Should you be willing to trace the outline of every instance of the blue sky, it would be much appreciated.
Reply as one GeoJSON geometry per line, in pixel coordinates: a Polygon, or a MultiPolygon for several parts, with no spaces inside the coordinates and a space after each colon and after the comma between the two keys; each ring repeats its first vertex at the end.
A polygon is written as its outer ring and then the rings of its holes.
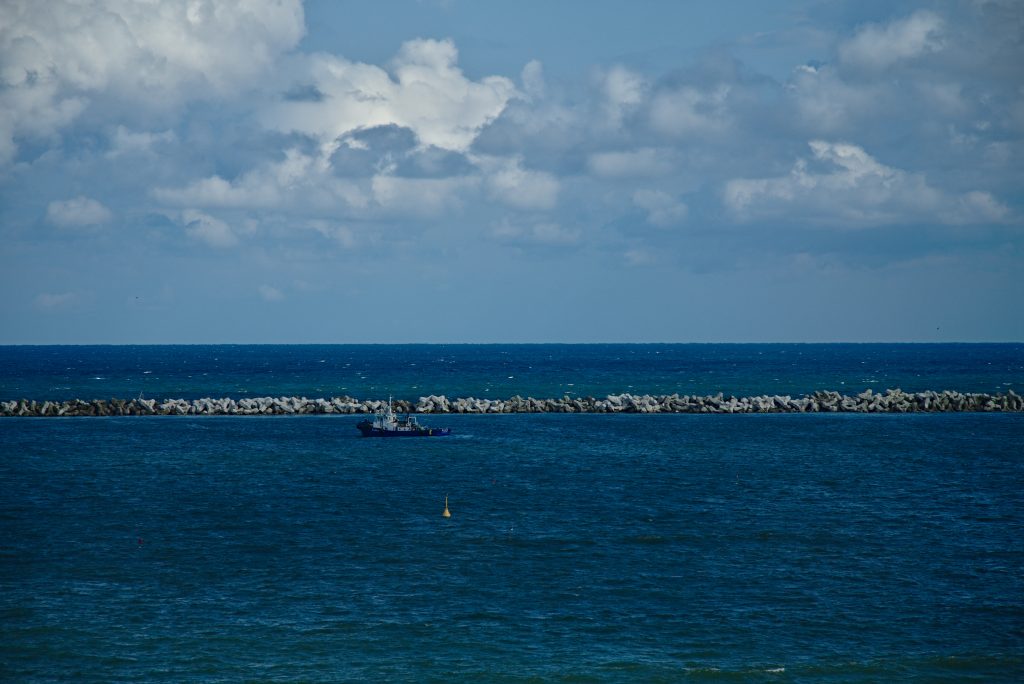
{"type": "Polygon", "coordinates": [[[997,341],[1024,340],[1024,4],[1017,2],[559,2],[484,3],[459,0],[375,3],[280,0],[46,2],[10,0],[0,4],[0,241],[0,343],[997,341]]]}

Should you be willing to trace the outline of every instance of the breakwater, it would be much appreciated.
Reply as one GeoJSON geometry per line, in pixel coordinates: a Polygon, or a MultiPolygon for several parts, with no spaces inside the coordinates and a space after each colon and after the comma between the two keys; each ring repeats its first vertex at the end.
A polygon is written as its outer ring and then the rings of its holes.
{"type": "MultiPolygon", "coordinates": [[[[392,402],[396,411],[428,414],[581,413],[808,413],[835,412],[882,413],[947,412],[1024,412],[1024,398],[1012,391],[994,394],[926,391],[910,393],[895,388],[878,394],[869,389],[859,394],[847,395],[833,391],[819,391],[799,397],[772,395],[745,397],[726,396],[722,393],[707,396],[687,395],[609,395],[603,398],[569,397],[540,399],[515,396],[508,399],[456,398],[434,395],[420,397],[418,401],[398,400],[392,402]]],[[[0,402],[0,417],[50,417],[192,415],[286,415],[359,414],[372,413],[388,403],[382,400],[362,400],[347,396],[326,398],[286,397],[171,399],[108,399],[53,401],[17,400],[0,402]]]]}

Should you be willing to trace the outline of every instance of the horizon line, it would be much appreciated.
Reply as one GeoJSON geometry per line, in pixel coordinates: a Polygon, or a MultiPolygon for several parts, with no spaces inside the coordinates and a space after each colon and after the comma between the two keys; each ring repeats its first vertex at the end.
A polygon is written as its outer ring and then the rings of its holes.
{"type": "Polygon", "coordinates": [[[384,342],[84,342],[20,342],[12,343],[0,342],[0,347],[115,347],[168,346],[187,347],[210,346],[420,346],[589,346],[612,345],[655,346],[709,345],[942,345],[1005,345],[1024,344],[1024,340],[959,340],[937,341],[910,340],[832,341],[814,340],[798,341],[763,340],[759,341],[601,341],[579,342],[552,341],[486,342],[396,342],[392,341],[384,342]]]}

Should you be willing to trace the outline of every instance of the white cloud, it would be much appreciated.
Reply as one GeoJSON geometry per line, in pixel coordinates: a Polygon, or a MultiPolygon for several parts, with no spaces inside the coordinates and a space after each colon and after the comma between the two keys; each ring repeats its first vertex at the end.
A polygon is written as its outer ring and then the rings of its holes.
{"type": "Polygon", "coordinates": [[[47,221],[56,226],[64,228],[76,228],[101,225],[109,222],[113,214],[101,203],[93,199],[83,196],[66,200],[50,202],[46,213],[47,221]]]}
{"type": "Polygon", "coordinates": [[[184,100],[213,98],[242,91],[254,84],[273,64],[278,55],[296,45],[304,32],[301,0],[171,0],[140,2],[133,0],[47,0],[10,0],[0,3],[0,112],[0,163],[10,160],[16,152],[15,136],[48,137],[73,121],[94,98],[119,98],[133,108],[164,109],[184,100]]]}
{"type": "Polygon", "coordinates": [[[329,158],[332,147],[328,147],[316,154],[306,154],[294,148],[286,150],[282,160],[262,164],[231,181],[218,176],[212,176],[195,181],[181,188],[155,188],[152,193],[155,198],[167,204],[190,207],[225,208],[288,208],[327,210],[348,208],[363,209],[370,203],[367,194],[356,183],[332,176],[329,158]]]}
{"type": "Polygon", "coordinates": [[[393,215],[407,215],[424,218],[435,217],[460,205],[460,192],[473,188],[479,183],[478,179],[470,177],[440,178],[410,178],[381,174],[372,178],[372,192],[374,201],[386,213],[393,215]]]}
{"type": "Polygon", "coordinates": [[[266,302],[279,302],[284,300],[285,298],[284,294],[278,289],[272,286],[265,284],[261,284],[258,289],[260,295],[266,302]]]}
{"type": "Polygon", "coordinates": [[[652,225],[664,228],[680,223],[687,217],[688,211],[687,205],[666,192],[655,190],[640,189],[633,194],[633,203],[647,212],[647,219],[652,225]]]}
{"type": "Polygon", "coordinates": [[[990,142],[984,147],[983,158],[986,163],[996,166],[1003,166],[1008,164],[1011,160],[1013,156],[1012,147],[1010,143],[1004,141],[990,142]]]}
{"type": "Polygon", "coordinates": [[[542,222],[525,225],[514,224],[504,219],[493,228],[492,235],[500,241],[512,244],[557,246],[564,246],[576,244],[580,241],[581,233],[578,229],[567,229],[555,222],[542,222]]]}
{"type": "Polygon", "coordinates": [[[675,137],[691,136],[722,132],[729,127],[729,117],[725,102],[731,90],[728,85],[721,85],[711,90],[706,91],[691,87],[684,87],[674,90],[668,90],[657,93],[652,99],[650,110],[650,119],[652,127],[658,132],[675,137]]]}
{"type": "Polygon", "coordinates": [[[988,192],[972,192],[962,195],[946,194],[928,185],[923,175],[906,172],[880,163],[857,145],[819,141],[811,141],[812,160],[798,159],[789,175],[767,178],[730,180],[725,186],[723,198],[728,209],[740,220],[759,218],[781,218],[795,222],[814,222],[855,227],[918,222],[935,222],[955,224],[1001,221],[1009,211],[988,192]]]}
{"type": "Polygon", "coordinates": [[[53,309],[68,306],[75,303],[78,299],[78,294],[74,292],[64,292],[62,293],[40,293],[34,299],[35,306],[42,309],[53,309]]]}
{"type": "Polygon", "coordinates": [[[214,217],[196,210],[190,209],[182,212],[182,221],[185,227],[185,231],[188,236],[215,248],[229,248],[238,244],[238,238],[227,223],[214,217]]]}
{"type": "Polygon", "coordinates": [[[334,229],[333,236],[336,242],[346,249],[351,249],[355,247],[357,243],[354,232],[350,228],[343,226],[339,226],[334,229]]]}
{"type": "Polygon", "coordinates": [[[616,65],[603,75],[602,84],[605,111],[610,124],[617,127],[621,124],[625,115],[634,110],[643,102],[647,88],[646,80],[640,75],[620,65],[616,65]]]}
{"type": "Polygon", "coordinates": [[[0,44],[4,60],[3,76],[6,84],[18,86],[35,79],[53,80],[81,91],[97,91],[112,87],[123,90],[172,91],[189,83],[231,92],[243,87],[267,68],[280,53],[294,46],[304,33],[302,2],[291,0],[175,0],[140,2],[133,0],[49,0],[45,4],[29,0],[11,0],[3,4],[3,31],[0,44]]]}
{"type": "Polygon", "coordinates": [[[646,266],[655,263],[657,260],[656,255],[647,250],[640,248],[632,248],[625,251],[622,256],[627,266],[634,267],[646,266]]]}
{"type": "Polygon", "coordinates": [[[323,96],[314,100],[281,102],[263,115],[264,123],[274,129],[304,133],[325,141],[334,140],[353,130],[393,124],[411,129],[422,144],[457,151],[466,150],[484,126],[496,118],[517,92],[511,80],[496,76],[487,77],[478,82],[467,79],[456,65],[458,55],[455,45],[449,40],[414,40],[405,43],[392,63],[392,74],[379,66],[352,62],[332,55],[320,54],[307,57],[304,68],[310,82],[323,96]]]}
{"type": "Polygon", "coordinates": [[[671,153],[667,150],[655,148],[641,148],[636,150],[593,153],[589,156],[587,162],[588,168],[593,175],[608,178],[627,177],[653,177],[669,174],[673,168],[671,153]]]}
{"type": "Polygon", "coordinates": [[[200,179],[180,188],[156,188],[152,195],[164,203],[186,207],[245,209],[257,208],[286,210],[300,213],[339,212],[352,217],[402,216],[433,217],[460,206],[462,194],[475,191],[481,180],[474,176],[459,176],[439,178],[415,178],[393,175],[392,165],[377,173],[368,167],[366,177],[359,179],[340,178],[332,174],[330,155],[337,145],[332,143],[316,154],[306,154],[295,149],[287,150],[283,160],[262,164],[231,181],[217,176],[200,179]]]}
{"type": "Polygon", "coordinates": [[[843,80],[834,68],[802,66],[797,68],[793,77],[787,86],[794,99],[804,123],[810,130],[825,134],[841,130],[859,117],[877,108],[884,97],[880,84],[873,82],[852,85],[843,80]]]}
{"type": "Polygon", "coordinates": [[[534,100],[540,100],[544,98],[546,93],[546,85],[544,76],[542,63],[537,60],[532,60],[525,65],[521,72],[521,80],[523,87],[523,91],[527,98],[534,100]]]}
{"type": "Polygon", "coordinates": [[[517,208],[531,210],[552,210],[557,204],[560,185],[558,178],[547,172],[524,169],[520,158],[477,157],[473,159],[485,171],[487,188],[491,196],[506,204],[517,208]]]}
{"type": "MultiPolygon", "coordinates": [[[[10,162],[17,153],[18,147],[15,137],[47,138],[76,118],[88,104],[84,98],[61,92],[55,82],[33,82],[25,84],[0,83],[0,165],[10,162]]],[[[4,60],[0,54],[0,64],[4,60]]]]}
{"type": "Polygon", "coordinates": [[[897,20],[885,25],[869,24],[863,27],[849,40],[839,46],[839,56],[842,63],[858,67],[873,70],[883,69],[899,61],[913,58],[925,53],[937,51],[943,48],[943,36],[944,20],[934,13],[926,10],[920,10],[903,19],[897,20]]]}
{"type": "Polygon", "coordinates": [[[979,220],[993,222],[1000,222],[1008,218],[1010,212],[1008,207],[996,199],[991,193],[979,191],[971,191],[958,198],[959,208],[952,217],[956,223],[965,223],[979,220]]]}
{"type": "Polygon", "coordinates": [[[962,117],[970,112],[970,106],[963,92],[963,87],[960,83],[946,82],[918,82],[916,86],[925,99],[942,113],[952,118],[962,117]]]}
{"type": "MultiPolygon", "coordinates": [[[[263,163],[231,180],[215,175],[190,182],[184,186],[154,188],[152,195],[164,203],[191,208],[273,208],[304,212],[343,211],[347,216],[372,217],[380,214],[431,217],[460,205],[460,194],[478,187],[480,178],[466,175],[442,178],[410,178],[396,174],[396,161],[386,154],[360,178],[335,176],[331,156],[343,146],[368,151],[367,143],[351,133],[388,124],[412,131],[422,145],[432,145],[435,150],[464,150],[473,141],[481,128],[502,111],[516,90],[509,79],[495,77],[476,82],[466,79],[456,65],[457,51],[450,41],[415,40],[405,43],[391,65],[395,78],[378,66],[348,62],[332,55],[319,54],[295,62],[305,68],[319,97],[277,103],[264,112],[264,124],[281,130],[298,131],[317,137],[320,143],[316,152],[288,149],[281,160],[263,163]]],[[[491,184],[494,194],[515,205],[553,206],[558,183],[548,174],[525,171],[515,162],[495,167],[491,184]],[[516,194],[518,189],[531,193],[529,199],[516,194]]]]}
{"type": "Polygon", "coordinates": [[[279,200],[276,194],[276,188],[266,187],[267,191],[275,191],[274,195],[262,192],[250,182],[252,175],[247,173],[237,184],[217,176],[213,176],[195,181],[183,188],[157,188],[153,190],[154,196],[165,203],[206,207],[242,207],[247,206],[260,207],[271,206],[279,200]]]}
{"type": "Polygon", "coordinates": [[[132,132],[122,125],[118,125],[111,137],[111,148],[107,153],[108,158],[115,158],[125,155],[150,153],[155,145],[175,143],[177,139],[173,131],[167,130],[160,132],[132,132]]]}
{"type": "Polygon", "coordinates": [[[350,227],[336,225],[327,221],[321,220],[314,220],[309,222],[308,226],[324,237],[335,242],[345,249],[353,249],[357,244],[356,233],[350,227]]]}

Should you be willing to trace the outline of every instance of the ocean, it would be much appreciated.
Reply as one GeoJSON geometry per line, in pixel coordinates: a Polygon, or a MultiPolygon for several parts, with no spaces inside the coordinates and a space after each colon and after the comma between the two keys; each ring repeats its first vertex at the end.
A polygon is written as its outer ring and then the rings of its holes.
{"type": "Polygon", "coordinates": [[[416,399],[427,394],[481,398],[603,396],[613,393],[758,395],[763,394],[806,394],[820,389],[847,393],[898,387],[908,392],[942,390],[991,393],[1024,388],[1024,344],[599,344],[585,345],[545,344],[541,345],[207,345],[185,346],[0,346],[0,400],[30,399],[51,400],[148,397],[193,399],[202,397],[295,396],[416,399]]]}
{"type": "MultiPolygon", "coordinates": [[[[454,429],[451,438],[364,440],[355,428],[360,416],[0,418],[0,681],[83,681],[723,681],[734,682],[1021,681],[1024,677],[1024,414],[945,414],[593,415],[551,414],[426,416],[423,423],[454,429]]],[[[414,399],[425,394],[488,397],[653,393],[801,394],[821,389],[1004,391],[1024,388],[1024,345],[347,345],[329,346],[0,347],[0,399],[146,398],[298,395],[414,399]]]]}

